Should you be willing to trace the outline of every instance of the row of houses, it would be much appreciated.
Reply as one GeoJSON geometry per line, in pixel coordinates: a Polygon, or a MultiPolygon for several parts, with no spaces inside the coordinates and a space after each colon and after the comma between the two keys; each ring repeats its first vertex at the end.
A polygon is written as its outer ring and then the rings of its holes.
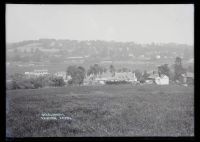
{"type": "MultiPolygon", "coordinates": [[[[108,82],[125,82],[134,83],[138,83],[138,80],[134,72],[116,72],[112,73],[108,71],[107,72],[103,72],[102,74],[93,75],[95,74],[86,75],[83,82],[83,85],[92,85],[99,84],[103,85],[107,83],[108,82]]],[[[160,75],[154,71],[154,72],[150,74],[150,75],[145,81],[146,84],[152,84],[154,83],[158,85],[168,85],[170,82],[169,77],[163,74],[160,75]]],[[[29,77],[33,77],[44,76],[51,74],[47,71],[49,70],[35,70],[32,72],[25,72],[25,75],[29,77]]],[[[182,84],[193,84],[194,78],[194,74],[192,73],[187,72],[186,74],[182,74],[182,84]]],[[[62,71],[63,72],[58,72],[54,74],[55,76],[62,77],[66,83],[73,78],[70,77],[72,76],[68,76],[67,77],[66,72],[62,71]]]]}
{"type": "Polygon", "coordinates": [[[137,80],[136,75],[135,77],[135,73],[129,72],[119,72],[121,73],[117,72],[113,73],[109,72],[103,72],[105,73],[95,75],[93,74],[92,74],[88,76],[86,75],[85,79],[84,80],[84,85],[95,84],[106,84],[106,82],[116,82],[123,81],[132,82],[136,82],[137,80]]]}
{"type": "Polygon", "coordinates": [[[35,70],[32,72],[25,72],[25,75],[29,77],[33,77],[44,76],[51,74],[47,72],[49,71],[47,70],[35,70]]]}
{"type": "MultiPolygon", "coordinates": [[[[96,76],[93,74],[90,75],[85,77],[84,84],[84,85],[95,84],[105,84],[108,82],[123,82],[136,83],[140,83],[135,75],[135,73],[129,72],[116,72],[112,74],[112,73],[107,72],[100,75],[96,75],[96,76]]],[[[151,76],[148,76],[144,83],[147,84],[168,85],[170,84],[170,80],[168,76],[163,74],[159,74],[154,72],[149,75],[151,76]]],[[[177,83],[181,84],[186,85],[195,83],[194,82],[194,73],[187,72],[187,73],[181,75],[183,81],[180,81],[177,83]]]]}

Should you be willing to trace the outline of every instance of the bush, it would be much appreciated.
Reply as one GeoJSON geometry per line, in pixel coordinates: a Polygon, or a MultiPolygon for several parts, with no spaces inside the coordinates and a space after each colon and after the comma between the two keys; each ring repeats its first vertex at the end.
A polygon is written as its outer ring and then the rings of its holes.
{"type": "Polygon", "coordinates": [[[6,89],[10,90],[15,89],[33,89],[42,88],[48,86],[52,86],[57,87],[66,85],[65,84],[65,83],[62,77],[50,76],[43,76],[32,78],[26,78],[26,77],[22,75],[16,74],[17,75],[13,75],[13,78],[11,82],[7,82],[6,85],[6,89]]]}
{"type": "Polygon", "coordinates": [[[58,87],[59,86],[64,86],[65,84],[65,83],[62,77],[56,77],[54,76],[50,78],[50,82],[51,81],[49,85],[50,86],[58,87]]]}

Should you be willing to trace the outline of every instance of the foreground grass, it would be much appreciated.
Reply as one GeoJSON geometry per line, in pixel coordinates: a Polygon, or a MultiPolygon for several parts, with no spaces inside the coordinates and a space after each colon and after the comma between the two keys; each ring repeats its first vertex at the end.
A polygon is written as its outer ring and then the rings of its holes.
{"type": "Polygon", "coordinates": [[[194,89],[193,87],[173,86],[172,85],[166,86],[146,85],[142,86],[120,85],[109,85],[107,86],[84,86],[60,88],[50,88],[34,90],[23,90],[7,91],[6,122],[6,131],[8,137],[49,137],[88,136],[194,136],[194,89]],[[72,118],[72,120],[41,120],[41,113],[63,113],[64,115],[72,118]]]}

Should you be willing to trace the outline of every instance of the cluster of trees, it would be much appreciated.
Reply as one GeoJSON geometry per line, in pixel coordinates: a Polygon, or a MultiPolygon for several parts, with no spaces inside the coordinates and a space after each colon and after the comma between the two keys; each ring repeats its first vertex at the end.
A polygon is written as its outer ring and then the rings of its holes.
{"type": "Polygon", "coordinates": [[[69,66],[67,69],[67,75],[71,76],[71,80],[69,80],[68,84],[72,84],[81,85],[83,82],[85,76],[85,72],[86,72],[84,68],[81,66],[77,66],[73,65],[75,66],[69,66]]]}
{"type": "Polygon", "coordinates": [[[137,79],[139,81],[142,83],[146,81],[145,80],[150,76],[150,73],[149,75],[145,69],[144,72],[141,71],[137,69],[138,70],[132,71],[134,72],[137,79]]]}
{"type": "MultiPolygon", "coordinates": [[[[97,64],[93,64],[95,65],[91,65],[87,71],[83,68],[85,67],[80,66],[72,65],[74,66],[70,66],[66,69],[68,70],[66,71],[68,76],[71,76],[71,80],[68,81],[68,84],[71,85],[80,85],[82,84],[86,74],[89,75],[93,74],[94,75],[102,74],[102,73],[107,71],[107,69],[106,68],[101,66],[97,64]]],[[[109,70],[113,75],[115,72],[115,67],[112,65],[110,65],[109,70]]]]}
{"type": "Polygon", "coordinates": [[[14,89],[34,89],[46,87],[60,87],[65,85],[65,83],[62,77],[52,76],[43,76],[28,78],[24,75],[22,74],[15,74],[11,76],[11,82],[7,82],[6,87],[6,88],[11,90],[14,89]]]}
{"type": "Polygon", "coordinates": [[[181,58],[179,57],[177,57],[175,61],[175,67],[174,65],[175,73],[174,80],[176,81],[177,80],[181,81],[181,75],[185,73],[186,73],[186,69],[184,67],[183,69],[181,58]]]}
{"type": "Polygon", "coordinates": [[[163,74],[167,75],[170,79],[171,80],[175,81],[179,80],[177,81],[182,81],[182,74],[185,74],[186,73],[186,69],[182,66],[182,59],[180,57],[176,57],[174,67],[174,72],[170,70],[170,67],[169,69],[168,64],[165,64],[158,67],[158,72],[159,74],[163,74]]]}
{"type": "Polygon", "coordinates": [[[106,68],[99,66],[101,65],[95,64],[91,66],[90,67],[87,72],[87,75],[94,74],[94,75],[101,74],[104,72],[108,71],[107,70],[106,68]]]}

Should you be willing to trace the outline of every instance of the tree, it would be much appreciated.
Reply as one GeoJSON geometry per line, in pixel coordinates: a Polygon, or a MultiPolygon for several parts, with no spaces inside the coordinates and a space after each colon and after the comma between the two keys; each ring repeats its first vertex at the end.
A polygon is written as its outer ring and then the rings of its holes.
{"type": "Polygon", "coordinates": [[[76,66],[68,66],[66,74],[71,76],[71,77],[75,75],[76,66]]]}
{"type": "Polygon", "coordinates": [[[85,69],[81,66],[80,65],[77,69],[79,70],[77,70],[78,78],[78,83],[79,85],[82,84],[85,76],[85,69]]]}
{"type": "Polygon", "coordinates": [[[168,66],[168,64],[163,64],[165,65],[162,65],[158,67],[158,71],[159,75],[163,74],[169,77],[170,75],[170,70],[168,66]]]}
{"type": "Polygon", "coordinates": [[[92,74],[97,75],[98,74],[102,74],[104,72],[104,68],[103,68],[97,64],[92,65],[94,66],[90,66],[89,70],[87,72],[88,75],[92,74]]]}
{"type": "Polygon", "coordinates": [[[145,70],[142,76],[145,81],[150,75],[151,74],[148,74],[146,70],[145,70]]]}
{"type": "Polygon", "coordinates": [[[113,77],[115,74],[115,67],[112,65],[110,65],[109,69],[112,74],[113,77]]]}
{"type": "Polygon", "coordinates": [[[177,57],[175,61],[174,72],[174,80],[179,80],[180,82],[181,78],[181,75],[185,73],[186,73],[186,71],[182,66],[182,62],[180,57],[177,57]]]}
{"type": "Polygon", "coordinates": [[[135,72],[135,75],[138,81],[142,80],[143,78],[141,71],[137,69],[138,70],[133,71],[135,72]]]}
{"type": "Polygon", "coordinates": [[[51,85],[56,87],[60,86],[64,86],[65,84],[64,79],[61,77],[54,76],[51,78],[52,84],[51,85]]]}
{"type": "Polygon", "coordinates": [[[24,75],[19,73],[15,73],[14,75],[11,75],[11,79],[15,81],[22,80],[25,76],[24,75]]]}
{"type": "Polygon", "coordinates": [[[67,69],[67,75],[70,75],[72,79],[71,78],[71,83],[74,84],[78,84],[78,85],[82,84],[85,76],[85,69],[83,67],[79,66],[80,67],[74,66],[69,66],[67,69]]]}
{"type": "Polygon", "coordinates": [[[31,79],[27,79],[23,74],[19,74],[17,73],[11,76],[12,81],[10,85],[11,88],[9,89],[31,89],[35,88],[34,84],[29,80],[31,79]]]}

